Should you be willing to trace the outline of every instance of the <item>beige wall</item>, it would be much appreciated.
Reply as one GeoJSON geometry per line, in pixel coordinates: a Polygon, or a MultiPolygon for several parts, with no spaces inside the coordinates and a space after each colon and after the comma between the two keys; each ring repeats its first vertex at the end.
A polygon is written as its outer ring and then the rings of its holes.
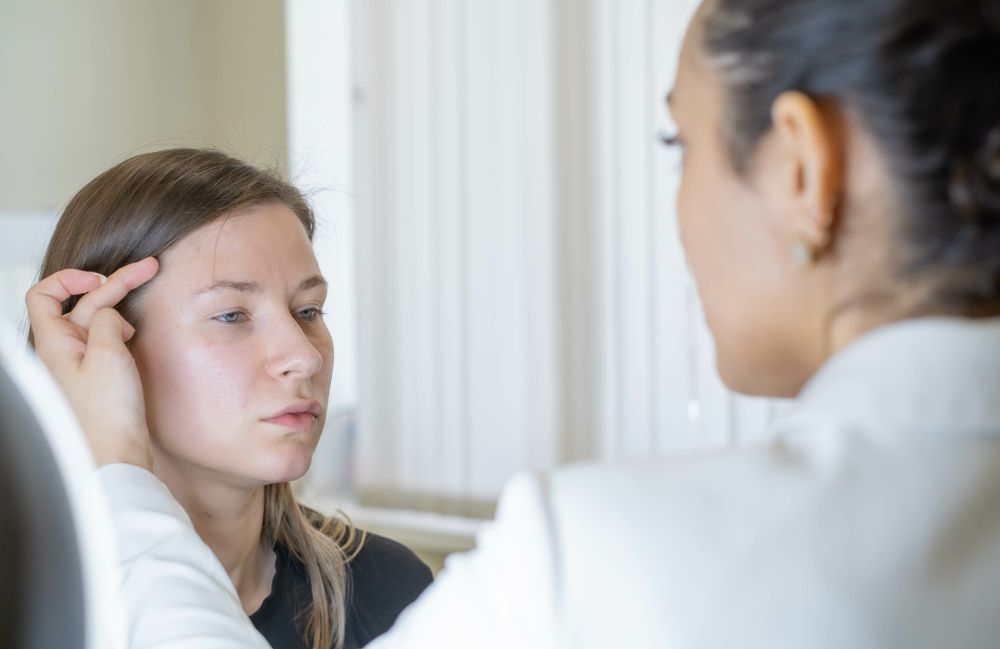
{"type": "Polygon", "coordinates": [[[52,211],[60,208],[82,184],[117,161],[144,150],[185,145],[215,146],[260,164],[285,166],[286,142],[283,0],[274,0],[24,0],[0,2],[0,211],[52,211]]]}

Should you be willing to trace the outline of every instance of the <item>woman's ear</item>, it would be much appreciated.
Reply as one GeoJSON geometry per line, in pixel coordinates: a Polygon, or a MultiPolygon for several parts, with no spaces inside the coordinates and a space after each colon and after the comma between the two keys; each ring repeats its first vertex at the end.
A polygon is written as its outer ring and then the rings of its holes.
{"type": "Polygon", "coordinates": [[[814,99],[798,91],[788,91],[780,95],[772,104],[772,120],[777,149],[784,160],[782,177],[778,189],[789,206],[791,236],[799,254],[808,256],[804,261],[810,261],[830,247],[835,231],[837,209],[842,190],[843,170],[842,133],[836,115],[814,99]]]}

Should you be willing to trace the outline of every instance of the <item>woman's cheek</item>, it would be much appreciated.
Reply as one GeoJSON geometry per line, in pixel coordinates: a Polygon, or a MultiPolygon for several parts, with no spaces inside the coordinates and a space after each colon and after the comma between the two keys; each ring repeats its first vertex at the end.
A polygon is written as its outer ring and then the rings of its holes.
{"type": "Polygon", "coordinates": [[[208,344],[201,346],[193,347],[183,352],[186,381],[184,390],[188,392],[190,401],[194,403],[201,403],[205,410],[220,414],[232,406],[237,406],[241,409],[246,408],[253,400],[248,388],[252,380],[253,354],[244,346],[208,344]]]}

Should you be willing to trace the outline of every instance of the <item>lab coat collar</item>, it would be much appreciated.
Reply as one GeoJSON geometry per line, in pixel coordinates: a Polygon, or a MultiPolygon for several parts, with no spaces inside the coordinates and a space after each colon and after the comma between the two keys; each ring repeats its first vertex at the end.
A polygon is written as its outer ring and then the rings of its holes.
{"type": "Polygon", "coordinates": [[[801,392],[791,416],[820,416],[851,426],[912,433],[955,434],[1000,434],[1000,319],[939,318],[935,317],[902,321],[876,329],[855,341],[828,361],[801,392]]]}

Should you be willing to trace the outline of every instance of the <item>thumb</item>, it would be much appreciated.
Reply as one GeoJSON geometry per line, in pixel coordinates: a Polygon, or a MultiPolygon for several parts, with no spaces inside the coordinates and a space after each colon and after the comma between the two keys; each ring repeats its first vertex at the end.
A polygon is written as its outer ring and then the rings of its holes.
{"type": "Polygon", "coordinates": [[[87,349],[88,354],[91,350],[108,351],[127,351],[124,347],[124,343],[131,338],[135,330],[115,309],[107,307],[99,310],[93,316],[88,334],[87,349]]]}

